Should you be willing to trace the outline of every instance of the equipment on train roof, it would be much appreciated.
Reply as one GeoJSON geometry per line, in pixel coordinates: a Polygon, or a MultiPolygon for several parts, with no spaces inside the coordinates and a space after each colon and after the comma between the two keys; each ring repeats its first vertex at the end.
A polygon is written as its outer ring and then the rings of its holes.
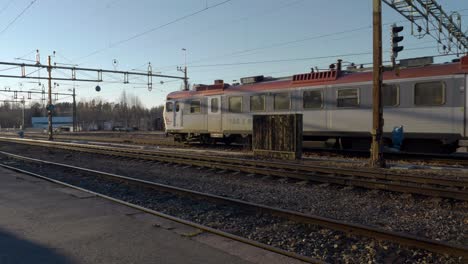
{"type": "Polygon", "coordinates": [[[434,63],[433,57],[419,57],[421,58],[416,58],[404,59],[400,60],[400,66],[409,68],[410,67],[417,67],[426,66],[434,63]]]}
{"type": "Polygon", "coordinates": [[[262,75],[257,76],[245,77],[240,79],[242,84],[244,85],[246,84],[250,84],[260,82],[264,80],[264,76],[262,75]]]}

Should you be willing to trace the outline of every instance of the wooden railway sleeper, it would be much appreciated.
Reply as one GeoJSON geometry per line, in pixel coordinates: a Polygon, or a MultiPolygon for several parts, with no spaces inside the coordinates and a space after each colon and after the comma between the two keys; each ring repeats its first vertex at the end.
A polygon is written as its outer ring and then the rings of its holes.
{"type": "MultiPolygon", "coordinates": [[[[93,153],[98,152],[104,154],[117,155],[114,149],[110,148],[112,150],[110,151],[95,151],[97,150],[92,151],[89,149],[84,150],[81,146],[77,146],[71,147],[69,146],[64,148],[76,150],[78,147],[78,150],[85,152],[91,152],[93,153]]],[[[461,197],[467,197],[466,193],[465,195],[457,193],[453,195],[449,193],[447,193],[447,190],[439,190],[438,189],[439,193],[444,192],[448,194],[448,198],[461,197]]],[[[135,154],[131,155],[129,154],[133,152],[127,150],[123,151],[119,150],[120,151],[118,152],[125,153],[125,156],[130,157],[135,156],[135,154]]],[[[337,182],[334,180],[330,180],[330,178],[327,180],[323,182],[326,182],[340,184],[344,184],[341,179],[341,182],[337,182]]],[[[212,165],[208,165],[204,162],[200,162],[200,166],[204,166],[213,167],[212,164],[214,163],[209,163],[212,165]]],[[[232,167],[232,165],[230,166],[224,165],[217,165],[217,168],[221,168],[232,167]]],[[[304,179],[304,177],[299,174],[294,174],[296,175],[292,177],[297,179],[299,175],[300,177],[300,178],[304,179]]],[[[156,159],[157,160],[162,158],[160,157],[156,157],[152,154],[152,159],[156,159]]],[[[278,176],[285,177],[291,177],[293,176],[285,175],[280,175],[278,176]]],[[[63,148],[62,146],[57,145],[53,147],[63,148]]],[[[139,153],[138,158],[143,158],[141,154],[140,155],[139,153]]],[[[426,193],[435,193],[432,191],[430,192],[423,192],[426,193]]],[[[252,170],[252,169],[247,170],[247,172],[253,171],[252,170]]],[[[172,158],[172,160],[177,160],[176,158],[172,158]]],[[[265,175],[265,172],[261,173],[265,175]]],[[[382,187],[378,186],[376,187],[380,188],[382,187]]],[[[418,191],[414,193],[420,193],[418,191]]],[[[181,162],[180,160],[176,162],[181,162]]],[[[305,178],[307,178],[311,177],[309,176],[305,178]]],[[[103,148],[106,149],[110,149],[108,148],[103,148]]],[[[49,146],[51,145],[47,145],[45,146],[49,146]]],[[[365,176],[366,172],[364,172],[365,176]]],[[[96,149],[96,147],[93,148],[96,149]]],[[[366,186],[365,183],[364,186],[366,186]]]]}

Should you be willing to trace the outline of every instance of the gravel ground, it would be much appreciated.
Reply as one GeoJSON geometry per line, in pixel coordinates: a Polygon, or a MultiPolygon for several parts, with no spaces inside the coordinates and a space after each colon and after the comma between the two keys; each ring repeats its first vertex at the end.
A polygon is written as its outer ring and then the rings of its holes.
{"type": "MultiPolygon", "coordinates": [[[[111,132],[109,133],[104,132],[100,133],[73,133],[57,134],[55,139],[60,140],[62,136],[64,141],[73,141],[73,137],[82,138],[90,137],[96,140],[100,138],[107,139],[117,139],[126,140],[119,144],[130,144],[132,148],[139,148],[156,149],[176,151],[200,153],[212,155],[232,156],[243,158],[252,158],[251,151],[240,145],[235,144],[228,146],[223,144],[211,145],[205,145],[196,143],[186,144],[175,142],[171,136],[167,137],[162,133],[150,133],[134,132],[130,133],[120,132],[111,132]],[[133,141],[145,140],[143,144],[149,144],[151,141],[151,145],[131,144],[133,141]]],[[[303,157],[303,163],[324,166],[338,166],[356,168],[366,167],[368,163],[368,157],[353,156],[353,154],[342,154],[333,152],[304,150],[303,157]]],[[[388,160],[388,164],[394,169],[398,171],[399,167],[405,166],[428,167],[439,166],[445,169],[453,169],[452,175],[458,174],[461,176],[468,174],[468,168],[463,166],[451,165],[446,165],[437,162],[410,160],[388,160]],[[463,172],[459,172],[462,168],[463,172]]],[[[406,168],[404,173],[423,173],[428,175],[441,176],[443,177],[445,173],[423,168],[419,169],[412,168],[409,172],[406,168]]],[[[45,139],[47,135],[43,134],[38,135],[29,133],[25,137],[36,137],[36,139],[45,139]]],[[[6,135],[17,137],[16,133],[6,135]]],[[[93,144],[93,139],[88,143],[93,144]]]]}
{"type": "Polygon", "coordinates": [[[45,152],[43,148],[9,143],[1,145],[0,150],[16,153],[42,159],[55,161],[138,178],[199,191],[206,192],[286,209],[372,226],[389,230],[409,233],[424,237],[462,245],[468,245],[468,202],[458,201],[382,191],[322,184],[307,184],[299,182],[288,182],[283,179],[278,180],[267,177],[248,176],[244,174],[220,173],[213,171],[209,172],[204,169],[182,168],[171,165],[157,165],[145,162],[112,159],[98,155],[82,153],[78,154],[62,150],[50,149],[45,152]]]}
{"type": "Polygon", "coordinates": [[[396,244],[376,241],[371,239],[355,236],[350,236],[343,233],[313,225],[300,224],[266,214],[253,213],[237,207],[221,205],[202,200],[179,196],[131,184],[118,180],[112,180],[73,170],[20,161],[12,161],[1,157],[0,162],[8,162],[10,166],[16,166],[31,171],[84,188],[146,207],[171,215],[192,221],[290,251],[320,259],[327,262],[340,263],[462,263],[461,259],[450,258],[442,255],[433,254],[424,250],[409,249],[400,247],[396,244]]]}

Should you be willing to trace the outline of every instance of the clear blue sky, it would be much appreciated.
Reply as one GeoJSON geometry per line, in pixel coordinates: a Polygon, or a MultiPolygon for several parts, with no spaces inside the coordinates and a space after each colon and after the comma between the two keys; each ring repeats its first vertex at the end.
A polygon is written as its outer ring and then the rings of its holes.
{"type": "MultiPolygon", "coordinates": [[[[55,50],[57,54],[53,61],[60,63],[75,63],[85,67],[127,70],[135,68],[146,69],[145,63],[151,62],[154,70],[171,75],[181,75],[176,69],[176,65],[184,65],[184,54],[181,48],[187,48],[190,83],[210,83],[215,79],[224,79],[227,83],[245,76],[260,75],[284,76],[309,71],[310,67],[325,68],[342,54],[372,52],[372,0],[234,0],[117,45],[121,41],[158,27],[183,16],[224,1],[220,0],[174,0],[170,1],[154,0],[79,0],[38,0],[21,16],[5,30],[7,26],[25,8],[30,4],[32,0],[0,0],[0,7],[0,45],[0,60],[15,62],[14,58],[35,59],[35,49],[40,49],[42,63],[46,63],[46,57],[55,50]],[[245,62],[279,60],[297,58],[311,58],[307,60],[234,65],[218,65],[245,62]],[[327,37],[313,37],[336,32],[327,37]],[[114,58],[119,62],[113,66],[114,58]],[[331,56],[323,59],[312,58],[331,56]]],[[[180,89],[181,81],[157,84],[161,79],[152,79],[155,84],[152,92],[148,92],[141,84],[125,84],[102,83],[100,94],[94,91],[95,83],[76,83],[79,98],[90,99],[96,97],[109,101],[115,100],[124,89],[130,93],[138,94],[146,106],[161,105],[168,92],[180,89]]],[[[407,50],[403,51],[400,58],[434,55],[438,54],[436,47],[436,41],[429,37],[418,39],[410,35],[410,27],[400,15],[383,4],[383,23],[398,22],[406,27],[404,45],[407,50]]],[[[464,31],[468,29],[468,0],[438,0],[446,11],[462,10],[464,31]]],[[[2,79],[1,88],[6,87],[28,89],[37,88],[37,84],[22,80],[2,79]]],[[[342,59],[358,63],[372,63],[372,55],[342,56],[342,59]]],[[[389,49],[389,24],[383,27],[384,51],[389,49]]],[[[58,92],[66,92],[71,86],[61,81],[58,92]]],[[[104,75],[104,79],[114,81],[124,77],[104,75]]],[[[388,53],[384,53],[384,60],[390,59],[388,53]]],[[[0,93],[0,99],[6,99],[7,95],[0,93]]],[[[143,78],[134,81],[140,83],[147,81],[143,78]]],[[[449,60],[454,57],[446,57],[442,60],[449,60]]],[[[46,72],[42,70],[41,75],[45,76],[46,72]]]]}

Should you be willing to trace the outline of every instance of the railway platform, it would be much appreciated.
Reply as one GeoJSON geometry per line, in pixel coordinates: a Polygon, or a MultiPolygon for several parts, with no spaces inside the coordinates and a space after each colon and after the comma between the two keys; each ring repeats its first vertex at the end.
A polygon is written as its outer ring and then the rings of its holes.
{"type": "Polygon", "coordinates": [[[237,263],[302,263],[283,256],[211,234],[200,232],[196,229],[161,218],[100,198],[88,193],[64,187],[39,179],[0,168],[0,264],[21,263],[46,263],[50,264],[73,263],[237,263]]]}

